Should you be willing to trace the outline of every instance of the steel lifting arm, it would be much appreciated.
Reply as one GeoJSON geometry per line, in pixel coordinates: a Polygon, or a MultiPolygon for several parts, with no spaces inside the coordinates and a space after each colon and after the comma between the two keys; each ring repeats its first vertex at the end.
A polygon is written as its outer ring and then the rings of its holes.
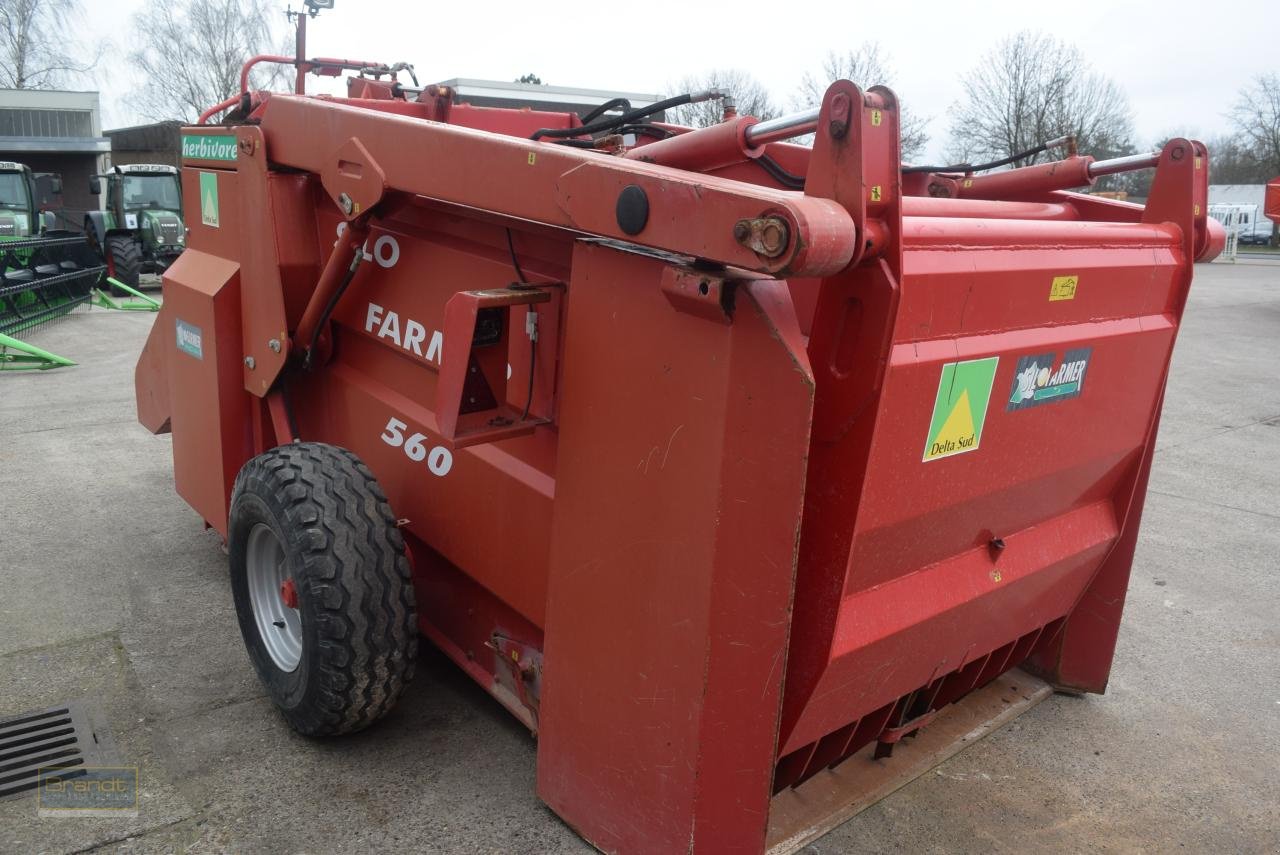
{"type": "Polygon", "coordinates": [[[274,96],[263,111],[262,126],[272,162],[321,175],[331,170],[339,143],[360,140],[383,171],[389,189],[608,238],[612,238],[772,275],[824,276],[845,268],[854,255],[856,232],[849,214],[835,202],[568,148],[294,96],[274,96]],[[775,219],[785,233],[785,244],[759,254],[734,236],[738,222],[775,219]],[[326,127],[325,136],[307,130],[326,127]]]}

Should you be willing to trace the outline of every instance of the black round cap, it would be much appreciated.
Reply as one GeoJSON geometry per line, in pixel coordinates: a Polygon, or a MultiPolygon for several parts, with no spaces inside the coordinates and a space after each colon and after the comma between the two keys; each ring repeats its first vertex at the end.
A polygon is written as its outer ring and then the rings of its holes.
{"type": "Polygon", "coordinates": [[[649,211],[649,202],[644,189],[636,185],[628,185],[620,192],[616,206],[616,216],[619,227],[627,235],[637,235],[646,227],[649,211]]]}

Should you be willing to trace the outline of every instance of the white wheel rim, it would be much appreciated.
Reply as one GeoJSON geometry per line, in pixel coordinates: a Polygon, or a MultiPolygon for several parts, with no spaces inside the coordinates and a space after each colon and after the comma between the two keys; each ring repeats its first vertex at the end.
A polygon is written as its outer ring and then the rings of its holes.
{"type": "Polygon", "coordinates": [[[302,650],[301,615],[297,609],[286,606],[283,598],[282,587],[289,577],[286,566],[287,562],[283,547],[271,527],[264,523],[257,523],[249,533],[246,551],[247,579],[251,605],[260,638],[275,665],[283,671],[292,673],[299,665],[302,650]]]}

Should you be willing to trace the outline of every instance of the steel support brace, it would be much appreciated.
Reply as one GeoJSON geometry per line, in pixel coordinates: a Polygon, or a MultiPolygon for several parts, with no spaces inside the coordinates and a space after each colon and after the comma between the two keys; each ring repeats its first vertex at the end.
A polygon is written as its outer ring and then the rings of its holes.
{"type": "Polygon", "coordinates": [[[6,335],[0,333],[0,371],[27,370],[45,370],[77,364],[73,361],[49,352],[6,335]]]}
{"type": "Polygon", "coordinates": [[[158,312],[162,306],[160,302],[112,277],[107,277],[107,282],[135,298],[133,301],[124,302],[115,300],[105,291],[98,289],[94,289],[91,304],[98,307],[112,310],[127,311],[158,312]]]}

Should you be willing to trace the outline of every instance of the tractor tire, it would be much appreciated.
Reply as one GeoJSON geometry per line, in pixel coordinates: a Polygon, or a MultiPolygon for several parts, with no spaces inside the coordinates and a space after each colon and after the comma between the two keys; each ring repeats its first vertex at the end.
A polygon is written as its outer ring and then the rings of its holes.
{"type": "MultiPolygon", "coordinates": [[[[109,275],[126,285],[138,289],[142,264],[141,250],[137,242],[127,234],[107,237],[105,258],[109,267],[109,275]]],[[[121,290],[112,286],[112,293],[119,294],[121,290]]]]}
{"type": "Polygon", "coordinates": [[[291,443],[252,458],[237,475],[228,525],[232,591],[239,624],[250,658],[272,701],[295,730],[307,736],[338,735],[362,730],[389,712],[413,677],[418,649],[416,602],[404,541],[387,499],[369,469],[351,451],[321,443],[291,443]]]}

